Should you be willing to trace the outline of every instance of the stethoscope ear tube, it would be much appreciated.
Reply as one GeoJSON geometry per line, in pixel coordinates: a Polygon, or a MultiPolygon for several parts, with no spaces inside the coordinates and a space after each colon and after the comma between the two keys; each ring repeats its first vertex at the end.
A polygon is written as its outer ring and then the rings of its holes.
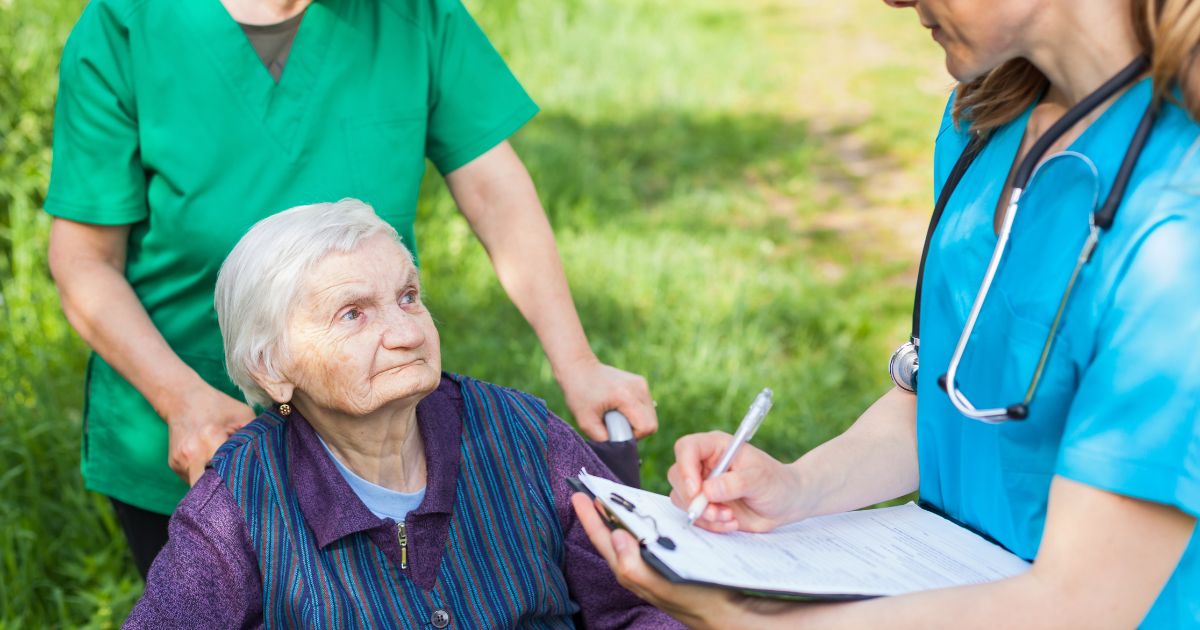
{"type": "Polygon", "coordinates": [[[1014,185],[999,235],[987,268],[951,357],[946,375],[940,381],[948,397],[957,410],[967,417],[989,423],[998,423],[1008,419],[1006,408],[977,409],[957,387],[956,374],[985,302],[1005,251],[1019,207],[1019,202],[1024,190],[1014,185]]]}
{"type": "MultiPolygon", "coordinates": [[[[1028,417],[1029,409],[1027,404],[1023,403],[1016,403],[1005,408],[1004,413],[1005,418],[1015,420],[1023,420],[1028,417]]],[[[946,374],[942,374],[937,380],[939,388],[944,392],[949,393],[947,384],[948,380],[946,374]]],[[[989,421],[984,419],[985,422],[989,421]]]]}
{"type": "Polygon", "coordinates": [[[1148,138],[1156,120],[1158,111],[1157,103],[1152,103],[1145,111],[1131,140],[1129,150],[1126,154],[1115,178],[1112,189],[1101,208],[1095,213],[1093,220],[1095,226],[1101,230],[1108,230],[1114,222],[1116,213],[1132,175],[1133,170],[1148,141],[1148,138]]]}

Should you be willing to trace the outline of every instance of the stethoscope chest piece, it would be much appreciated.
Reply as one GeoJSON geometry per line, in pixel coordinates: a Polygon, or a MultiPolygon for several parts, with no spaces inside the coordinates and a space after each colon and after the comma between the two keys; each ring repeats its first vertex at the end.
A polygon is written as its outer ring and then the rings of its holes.
{"type": "Polygon", "coordinates": [[[889,375],[896,386],[911,393],[915,393],[917,385],[918,359],[917,345],[913,340],[899,346],[893,353],[889,362],[889,375]]]}

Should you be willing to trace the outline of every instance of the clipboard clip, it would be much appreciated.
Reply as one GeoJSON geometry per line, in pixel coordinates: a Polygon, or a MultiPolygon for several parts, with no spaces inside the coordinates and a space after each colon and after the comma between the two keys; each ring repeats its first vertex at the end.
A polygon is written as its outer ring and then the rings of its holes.
{"type": "MultiPolygon", "coordinates": [[[[675,542],[669,537],[662,535],[655,519],[639,510],[634,503],[616,493],[610,493],[610,499],[612,502],[628,511],[635,516],[649,522],[654,530],[655,542],[660,546],[668,550],[674,550],[676,546],[675,542]]],[[[610,512],[609,516],[615,518],[610,512]]]]}

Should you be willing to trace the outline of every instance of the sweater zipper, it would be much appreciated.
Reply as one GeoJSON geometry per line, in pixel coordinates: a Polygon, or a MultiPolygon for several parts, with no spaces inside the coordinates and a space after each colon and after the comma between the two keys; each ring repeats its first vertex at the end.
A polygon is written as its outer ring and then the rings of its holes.
{"type": "Polygon", "coordinates": [[[407,569],[408,537],[405,522],[401,521],[397,524],[398,541],[400,547],[401,567],[402,570],[407,569]]]}

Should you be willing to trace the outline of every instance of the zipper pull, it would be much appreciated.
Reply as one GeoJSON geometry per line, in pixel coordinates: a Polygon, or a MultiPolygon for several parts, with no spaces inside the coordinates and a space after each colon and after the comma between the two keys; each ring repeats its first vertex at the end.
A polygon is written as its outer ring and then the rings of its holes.
{"type": "Polygon", "coordinates": [[[399,546],[400,546],[401,558],[401,569],[407,569],[407,557],[408,537],[405,522],[400,521],[397,526],[399,546]]]}

